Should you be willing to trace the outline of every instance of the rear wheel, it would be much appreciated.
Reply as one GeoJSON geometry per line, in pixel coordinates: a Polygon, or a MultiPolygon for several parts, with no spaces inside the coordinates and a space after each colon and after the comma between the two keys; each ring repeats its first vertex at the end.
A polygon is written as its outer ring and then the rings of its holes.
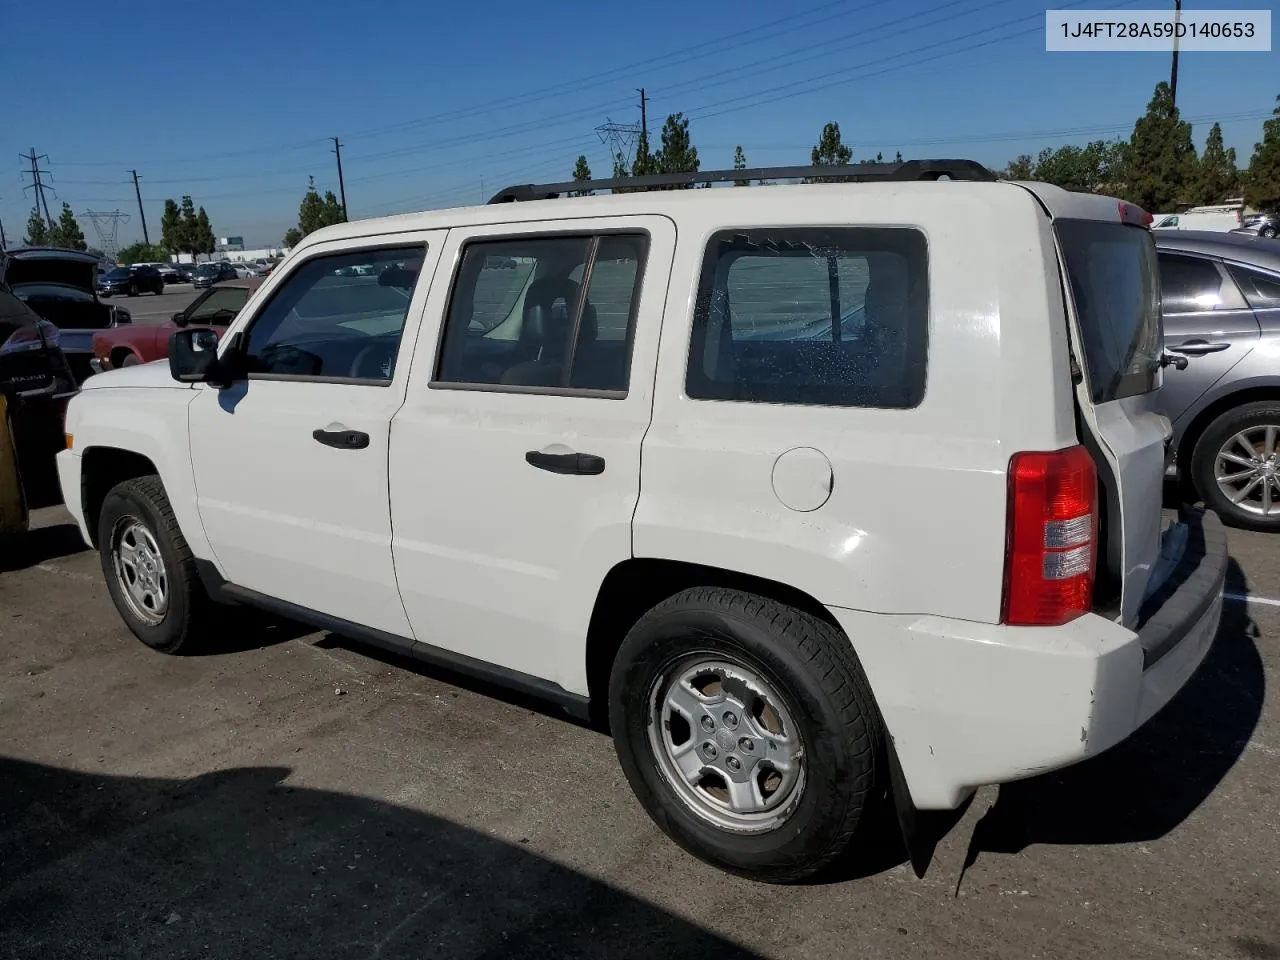
{"type": "Polygon", "coordinates": [[[137,365],[141,362],[137,355],[131,352],[125,354],[121,359],[117,366],[122,367],[137,365]]]}
{"type": "Polygon", "coordinates": [[[138,296],[139,292],[138,287],[136,282],[131,282],[128,292],[128,296],[133,297],[138,296]]]}
{"type": "Polygon", "coordinates": [[[1264,401],[1242,405],[1221,415],[1210,424],[1197,442],[1192,459],[1192,474],[1197,491],[1206,503],[1229,525],[1261,531],[1280,531],[1280,403],[1264,401]]]}
{"type": "Polygon", "coordinates": [[[200,580],[193,556],[181,532],[159,477],[150,476],[124,481],[111,489],[104,500],[98,524],[98,541],[102,567],[107,586],[117,610],[136,637],[154,649],[167,653],[188,653],[200,646],[214,625],[216,611],[200,580]]]}
{"type": "Polygon", "coordinates": [[[1259,235],[1265,238],[1275,238],[1277,235],[1277,228],[1273,226],[1267,226],[1260,229],[1259,235]]]}
{"type": "Polygon", "coordinates": [[[720,588],[695,588],[675,595],[649,611],[627,634],[612,669],[609,698],[610,721],[621,765],[638,799],[658,826],[686,851],[733,873],[770,883],[796,882],[821,871],[847,848],[876,786],[881,739],[879,715],[849,640],[831,625],[804,612],[752,594],[720,588]]]}

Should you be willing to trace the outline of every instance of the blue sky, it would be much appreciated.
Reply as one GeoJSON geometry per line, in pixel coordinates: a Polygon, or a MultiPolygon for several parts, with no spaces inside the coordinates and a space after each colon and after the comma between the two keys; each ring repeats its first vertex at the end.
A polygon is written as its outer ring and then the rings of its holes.
{"type": "MultiPolygon", "coordinates": [[[[50,208],[120,210],[132,216],[120,229],[121,243],[142,238],[129,169],[139,170],[148,225],[155,239],[164,198],[188,193],[207,209],[216,233],[272,245],[293,222],[310,174],[320,189],[338,189],[330,136],[341,136],[350,215],[354,218],[479,201],[508,183],[568,179],[578,153],[586,154],[596,175],[608,174],[608,151],[594,128],[606,121],[638,122],[638,87],[646,87],[653,136],[669,112],[685,111],[704,169],[729,166],[738,143],[752,166],[804,163],[823,123],[835,119],[858,158],[901,150],[906,157],[965,156],[996,166],[1046,146],[1126,134],[1169,68],[1168,54],[1044,52],[1044,5],[1017,0],[793,0],[787,3],[698,4],[673,0],[590,5],[559,0],[453,3],[406,0],[284,2],[277,0],[221,7],[191,2],[133,0],[127,7],[83,0],[1,6],[0,32],[6,39],[3,64],[8,89],[0,115],[0,216],[11,244],[20,240],[31,206],[19,154],[35,146],[51,176],[50,208]]],[[[1244,165],[1280,90],[1280,51],[1264,53],[1182,53],[1178,102],[1199,146],[1215,118],[1244,165]]],[[[1082,8],[1151,8],[1152,1],[1086,2],[1054,4],[1082,8]]],[[[1188,1],[1196,9],[1234,9],[1243,4],[1188,1]]]]}

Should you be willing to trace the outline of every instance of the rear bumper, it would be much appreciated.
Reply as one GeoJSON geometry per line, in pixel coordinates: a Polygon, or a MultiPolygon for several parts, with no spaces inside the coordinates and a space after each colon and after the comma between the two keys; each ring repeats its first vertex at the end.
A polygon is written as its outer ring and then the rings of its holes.
{"type": "Polygon", "coordinates": [[[863,663],[914,803],[920,809],[953,809],[979,786],[1021,779],[1064,767],[1101,753],[1130,736],[1174,697],[1201,664],[1218,630],[1226,568],[1226,535],[1213,513],[1186,516],[1187,535],[1176,556],[1168,559],[1164,584],[1148,597],[1136,632],[1092,613],[1057,628],[1020,628],[928,617],[886,617],[833,608],[863,663]]]}

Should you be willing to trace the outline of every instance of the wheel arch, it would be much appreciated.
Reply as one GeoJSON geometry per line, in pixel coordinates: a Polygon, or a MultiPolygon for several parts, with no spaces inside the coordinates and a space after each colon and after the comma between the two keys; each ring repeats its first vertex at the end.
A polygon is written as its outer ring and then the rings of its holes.
{"type": "Polygon", "coordinates": [[[94,446],[86,449],[82,455],[81,478],[81,494],[85,526],[90,536],[94,547],[98,547],[98,522],[106,495],[116,485],[127,480],[150,475],[159,475],[160,471],[151,459],[134,451],[108,446],[94,446]]]}
{"type": "Polygon", "coordinates": [[[109,355],[109,359],[113,368],[119,368],[125,359],[130,355],[138,356],[138,351],[133,348],[132,344],[120,344],[112,347],[109,355]]]}
{"type": "Polygon", "coordinates": [[[630,558],[615,565],[601,582],[589,623],[586,647],[586,675],[593,720],[603,725],[606,721],[609,675],[619,647],[631,627],[644,613],[663,600],[685,589],[698,586],[731,588],[760,595],[805,611],[841,630],[840,626],[823,604],[807,593],[787,584],[725,568],[658,558],[630,558]]]}
{"type": "Polygon", "coordinates": [[[1237,407],[1254,402],[1280,402],[1280,381],[1243,386],[1215,398],[1198,411],[1184,429],[1177,450],[1178,474],[1179,485],[1183,494],[1195,496],[1194,479],[1192,475],[1192,459],[1196,445],[1211,423],[1219,417],[1237,407]]]}

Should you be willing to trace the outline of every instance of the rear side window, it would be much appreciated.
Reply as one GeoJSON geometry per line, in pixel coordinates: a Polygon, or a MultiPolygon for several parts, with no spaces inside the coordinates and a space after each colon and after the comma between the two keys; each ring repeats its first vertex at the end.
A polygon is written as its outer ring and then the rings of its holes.
{"type": "Polygon", "coordinates": [[[1054,223],[1068,272],[1070,291],[1079,321],[1087,382],[1093,403],[1101,403],[1152,391],[1158,382],[1163,333],[1154,241],[1148,230],[1118,223],[1063,219],[1054,223]]]}
{"type": "Polygon", "coordinates": [[[1252,269],[1231,265],[1229,269],[1253,309],[1273,309],[1280,308],[1280,277],[1252,269]]]}
{"type": "Polygon", "coordinates": [[[1197,257],[1160,253],[1159,258],[1160,286],[1162,302],[1162,312],[1167,315],[1211,311],[1223,306],[1223,277],[1218,268],[1212,261],[1197,257]]]}
{"type": "Polygon", "coordinates": [[[907,408],[919,405],[925,389],[928,322],[927,246],[922,232],[905,228],[766,228],[725,231],[713,235],[707,248],[695,311],[686,381],[687,395],[696,399],[787,404],[907,408]]]}

